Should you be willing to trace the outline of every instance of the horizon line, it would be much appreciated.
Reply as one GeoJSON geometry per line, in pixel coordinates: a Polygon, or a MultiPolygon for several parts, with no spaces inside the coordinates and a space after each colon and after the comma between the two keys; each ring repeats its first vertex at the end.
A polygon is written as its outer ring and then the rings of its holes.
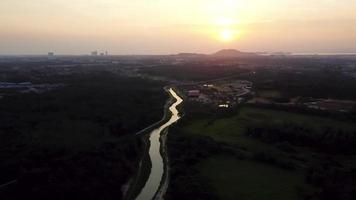
{"type": "MultiPolygon", "coordinates": [[[[56,54],[55,52],[51,52],[55,54],[54,55],[50,57],[71,56],[81,56],[96,57],[100,57],[121,56],[169,56],[181,54],[190,54],[211,55],[217,52],[210,53],[188,52],[171,53],[159,54],[134,54],[136,53],[128,54],[119,54],[97,55],[90,55],[90,53],[82,53],[84,54],[76,53],[70,54],[62,53],[56,54]]],[[[356,52],[291,52],[277,51],[273,52],[263,51],[240,51],[243,53],[254,53],[260,55],[289,55],[291,56],[306,55],[356,55],[356,52]]],[[[49,57],[48,52],[46,53],[24,53],[4,54],[0,54],[1,57],[12,57],[31,56],[39,56],[43,57],[44,56],[49,57]]],[[[234,49],[232,50],[236,50],[238,49],[234,49]]]]}

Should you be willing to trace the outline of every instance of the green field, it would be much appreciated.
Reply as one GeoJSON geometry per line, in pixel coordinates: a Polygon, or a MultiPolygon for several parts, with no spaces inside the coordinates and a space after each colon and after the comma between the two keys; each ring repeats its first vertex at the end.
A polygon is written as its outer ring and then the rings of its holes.
{"type": "Polygon", "coordinates": [[[291,171],[280,169],[273,166],[257,162],[234,159],[232,157],[224,156],[214,156],[199,164],[203,177],[207,177],[208,181],[211,182],[217,193],[219,199],[230,200],[260,200],[264,199],[283,200],[291,200],[298,199],[298,186],[303,186],[303,178],[302,174],[291,171]]]}
{"type": "Polygon", "coordinates": [[[195,120],[190,122],[188,126],[185,126],[183,132],[189,135],[202,135],[211,137],[217,141],[241,145],[244,147],[255,149],[257,150],[267,148],[266,144],[246,137],[244,133],[246,125],[252,122],[261,122],[276,123],[293,122],[307,127],[320,128],[332,124],[333,127],[348,130],[356,129],[356,123],[340,121],[333,119],[321,117],[289,112],[250,107],[244,107],[239,110],[238,115],[226,118],[217,118],[217,119],[209,117],[195,120]]]}
{"type": "MultiPolygon", "coordinates": [[[[206,137],[211,138],[216,142],[230,147],[238,152],[243,153],[245,159],[242,159],[237,156],[226,154],[213,154],[198,161],[194,168],[198,171],[201,178],[211,185],[219,199],[243,199],[253,200],[258,199],[273,200],[286,199],[290,200],[302,198],[297,188],[303,188],[309,191],[314,191],[313,187],[304,182],[305,178],[305,169],[324,155],[324,154],[307,147],[302,147],[290,145],[294,150],[290,152],[283,150],[274,143],[270,143],[251,137],[246,134],[246,128],[251,123],[262,122],[273,125],[281,124],[289,122],[294,124],[298,124],[304,127],[311,127],[315,130],[324,128],[326,126],[331,126],[338,129],[347,130],[355,130],[356,126],[353,122],[341,121],[335,119],[304,114],[262,108],[250,107],[246,106],[238,110],[236,114],[223,117],[215,117],[212,115],[205,117],[190,117],[180,128],[179,134],[187,141],[191,141],[206,137]],[[292,166],[293,170],[285,166],[292,166]]],[[[340,156],[334,156],[333,158],[341,162],[340,156]]]]}

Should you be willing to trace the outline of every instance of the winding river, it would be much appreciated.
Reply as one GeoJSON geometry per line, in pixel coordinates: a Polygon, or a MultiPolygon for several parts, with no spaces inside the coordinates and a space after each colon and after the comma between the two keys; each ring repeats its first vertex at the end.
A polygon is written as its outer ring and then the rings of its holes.
{"type": "Polygon", "coordinates": [[[153,130],[150,134],[150,143],[149,154],[152,165],[151,171],[148,179],[140,193],[137,197],[136,200],[162,199],[166,191],[168,182],[168,166],[165,165],[167,160],[166,149],[166,131],[168,127],[180,119],[179,112],[176,107],[183,102],[183,99],[179,97],[175,91],[171,87],[169,90],[170,95],[176,100],[169,108],[170,113],[167,113],[167,115],[171,115],[170,119],[159,127],[153,130]]]}

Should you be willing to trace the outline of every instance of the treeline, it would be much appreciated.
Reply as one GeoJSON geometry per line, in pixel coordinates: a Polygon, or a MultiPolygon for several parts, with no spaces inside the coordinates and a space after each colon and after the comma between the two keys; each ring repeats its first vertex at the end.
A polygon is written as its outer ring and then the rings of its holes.
{"type": "Polygon", "coordinates": [[[287,142],[293,145],[314,148],[320,151],[332,154],[352,154],[356,153],[356,131],[347,130],[343,129],[335,128],[327,125],[321,128],[315,128],[302,125],[294,123],[278,123],[270,124],[266,122],[253,123],[251,122],[246,129],[246,134],[251,137],[257,138],[269,143],[274,143],[287,142]]]}
{"type": "Polygon", "coordinates": [[[249,70],[239,68],[239,65],[226,66],[222,66],[218,64],[192,63],[189,64],[182,65],[166,66],[161,66],[146,68],[141,68],[140,71],[142,73],[159,76],[164,76],[178,80],[199,81],[220,78],[235,75],[246,72],[249,70]]]}
{"type": "Polygon", "coordinates": [[[163,90],[164,83],[124,77],[120,77],[113,74],[105,73],[96,73],[98,74],[79,75],[75,75],[63,77],[54,77],[58,82],[68,84],[64,88],[41,94],[21,94],[15,95],[1,99],[0,110],[0,120],[7,123],[0,123],[2,128],[14,132],[28,130],[33,131],[42,126],[54,125],[62,122],[61,129],[65,129],[65,126],[71,127],[75,122],[89,122],[97,127],[99,132],[110,132],[113,134],[120,135],[135,132],[158,120],[162,117],[163,110],[162,108],[168,96],[163,90]]]}
{"type": "Polygon", "coordinates": [[[134,133],[162,118],[164,104],[168,96],[163,90],[164,83],[134,78],[123,77],[108,73],[92,73],[53,77],[52,81],[66,84],[66,86],[60,89],[41,94],[17,94],[0,99],[0,185],[16,179],[16,182],[0,189],[0,199],[114,199],[121,199],[122,195],[121,187],[133,174],[135,169],[138,165],[140,156],[143,151],[140,139],[135,137],[134,133]]]}
{"type": "Polygon", "coordinates": [[[1,156],[2,161],[0,171],[3,183],[16,179],[16,182],[0,189],[0,199],[13,200],[23,199],[46,200],[50,199],[57,200],[83,199],[94,200],[101,199],[105,200],[122,199],[122,193],[121,188],[131,177],[135,173],[143,148],[140,138],[130,137],[126,137],[119,140],[105,143],[94,148],[83,151],[76,152],[69,148],[46,148],[32,147],[28,150],[13,154],[16,158],[4,160],[1,156]]]}
{"type": "Polygon", "coordinates": [[[278,110],[281,111],[297,113],[309,115],[324,117],[331,118],[344,121],[354,121],[356,118],[356,107],[349,112],[344,112],[346,113],[341,112],[329,111],[325,110],[311,109],[304,106],[287,106],[275,104],[251,104],[247,106],[254,107],[268,109],[278,110]]]}
{"type": "MultiPolygon", "coordinates": [[[[274,145],[279,149],[285,152],[298,157],[299,152],[296,147],[306,147],[313,150],[313,158],[308,161],[303,159],[305,170],[305,181],[315,189],[304,187],[299,188],[299,191],[304,200],[351,200],[356,198],[356,185],[354,181],[356,178],[356,168],[348,162],[353,163],[353,157],[356,152],[356,134],[355,130],[349,130],[333,127],[326,125],[321,128],[311,128],[313,127],[288,122],[276,124],[270,124],[265,122],[251,123],[246,127],[246,135],[274,145]],[[344,156],[347,155],[347,162],[344,162],[338,155],[344,156]]],[[[265,160],[272,164],[276,162],[264,153],[254,156],[260,160],[265,160]]]]}
{"type": "Polygon", "coordinates": [[[280,70],[262,69],[258,70],[255,76],[248,78],[253,82],[256,89],[266,89],[279,90],[287,97],[292,97],[299,96],[319,98],[327,98],[350,99],[356,99],[356,93],[353,91],[356,86],[356,80],[352,77],[344,75],[340,68],[311,68],[307,70],[298,70],[298,68],[287,70],[280,70]]]}

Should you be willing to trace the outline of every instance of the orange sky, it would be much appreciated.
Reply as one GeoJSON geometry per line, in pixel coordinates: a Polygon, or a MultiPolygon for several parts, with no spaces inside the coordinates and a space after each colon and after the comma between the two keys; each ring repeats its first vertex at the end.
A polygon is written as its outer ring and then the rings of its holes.
{"type": "Polygon", "coordinates": [[[356,0],[311,0],[307,1],[295,0],[132,0],[128,1],[120,0],[0,0],[0,54],[41,54],[51,51],[61,54],[84,54],[93,50],[108,51],[113,54],[164,54],[180,52],[195,52],[210,53],[222,48],[235,48],[246,51],[278,51],[301,52],[356,52],[356,0]]]}

